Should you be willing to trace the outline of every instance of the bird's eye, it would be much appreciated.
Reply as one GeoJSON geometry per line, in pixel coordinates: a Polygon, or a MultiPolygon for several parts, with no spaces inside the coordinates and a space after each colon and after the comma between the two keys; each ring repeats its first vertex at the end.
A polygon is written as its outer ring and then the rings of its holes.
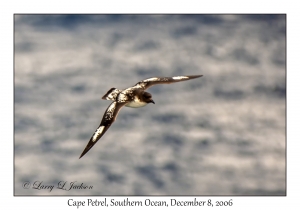
{"type": "Polygon", "coordinates": [[[144,95],[145,98],[151,98],[151,95],[146,93],[144,95]]]}

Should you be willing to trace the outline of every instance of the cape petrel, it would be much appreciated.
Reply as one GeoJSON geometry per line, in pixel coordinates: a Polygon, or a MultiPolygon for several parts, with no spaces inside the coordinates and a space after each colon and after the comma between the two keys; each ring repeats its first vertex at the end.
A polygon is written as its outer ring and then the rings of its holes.
{"type": "Polygon", "coordinates": [[[96,130],[85,148],[79,158],[85,155],[96,143],[105,133],[116,119],[119,111],[124,106],[135,108],[146,106],[149,102],[155,104],[150,93],[144,91],[153,85],[164,84],[169,84],[188,80],[198,78],[204,75],[193,75],[191,76],[185,76],[163,77],[155,77],[146,79],[139,82],[132,87],[126,88],[128,89],[120,90],[115,88],[111,88],[101,99],[107,100],[111,100],[113,101],[106,110],[104,114],[101,122],[99,126],[96,130]]]}

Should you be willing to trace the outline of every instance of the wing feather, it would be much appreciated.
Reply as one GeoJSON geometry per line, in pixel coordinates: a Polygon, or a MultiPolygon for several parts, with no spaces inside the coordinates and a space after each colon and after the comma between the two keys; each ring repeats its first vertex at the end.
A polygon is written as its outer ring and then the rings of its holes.
{"type": "Polygon", "coordinates": [[[163,84],[169,84],[184,81],[197,78],[200,77],[204,76],[202,75],[191,75],[189,76],[183,76],[165,77],[155,77],[146,79],[139,82],[134,86],[137,87],[144,89],[142,90],[145,90],[150,87],[154,85],[163,84]]]}
{"type": "Polygon", "coordinates": [[[116,119],[118,114],[120,110],[126,103],[118,103],[115,101],[113,102],[112,102],[106,110],[104,114],[101,122],[97,129],[94,133],[87,145],[83,151],[79,159],[87,153],[97,142],[105,133],[116,119]]]}

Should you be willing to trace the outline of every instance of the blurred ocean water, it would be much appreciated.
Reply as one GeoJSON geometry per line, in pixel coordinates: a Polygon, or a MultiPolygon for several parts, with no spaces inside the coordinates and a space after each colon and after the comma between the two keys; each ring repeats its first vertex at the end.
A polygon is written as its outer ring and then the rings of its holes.
{"type": "Polygon", "coordinates": [[[14,191],[15,195],[286,195],[286,189],[286,15],[14,15],[15,40],[14,101],[14,191]],[[79,161],[79,156],[99,124],[110,101],[100,99],[112,87],[123,89],[135,84],[140,80],[155,76],[172,76],[202,74],[201,78],[171,85],[155,86],[149,89],[156,104],[136,109],[126,107],[121,110],[116,121],[98,143],[79,161]],[[56,189],[60,182],[69,187],[72,181],[77,185],[92,186],[92,189],[56,189]],[[53,190],[41,188],[53,185],[53,190]]]}

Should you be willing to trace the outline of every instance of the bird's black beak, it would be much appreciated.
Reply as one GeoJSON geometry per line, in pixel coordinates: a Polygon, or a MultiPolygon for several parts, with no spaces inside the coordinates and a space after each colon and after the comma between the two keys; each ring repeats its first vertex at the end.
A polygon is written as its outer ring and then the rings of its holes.
{"type": "Polygon", "coordinates": [[[156,103],[151,99],[150,102],[154,104],[156,103]]]}

